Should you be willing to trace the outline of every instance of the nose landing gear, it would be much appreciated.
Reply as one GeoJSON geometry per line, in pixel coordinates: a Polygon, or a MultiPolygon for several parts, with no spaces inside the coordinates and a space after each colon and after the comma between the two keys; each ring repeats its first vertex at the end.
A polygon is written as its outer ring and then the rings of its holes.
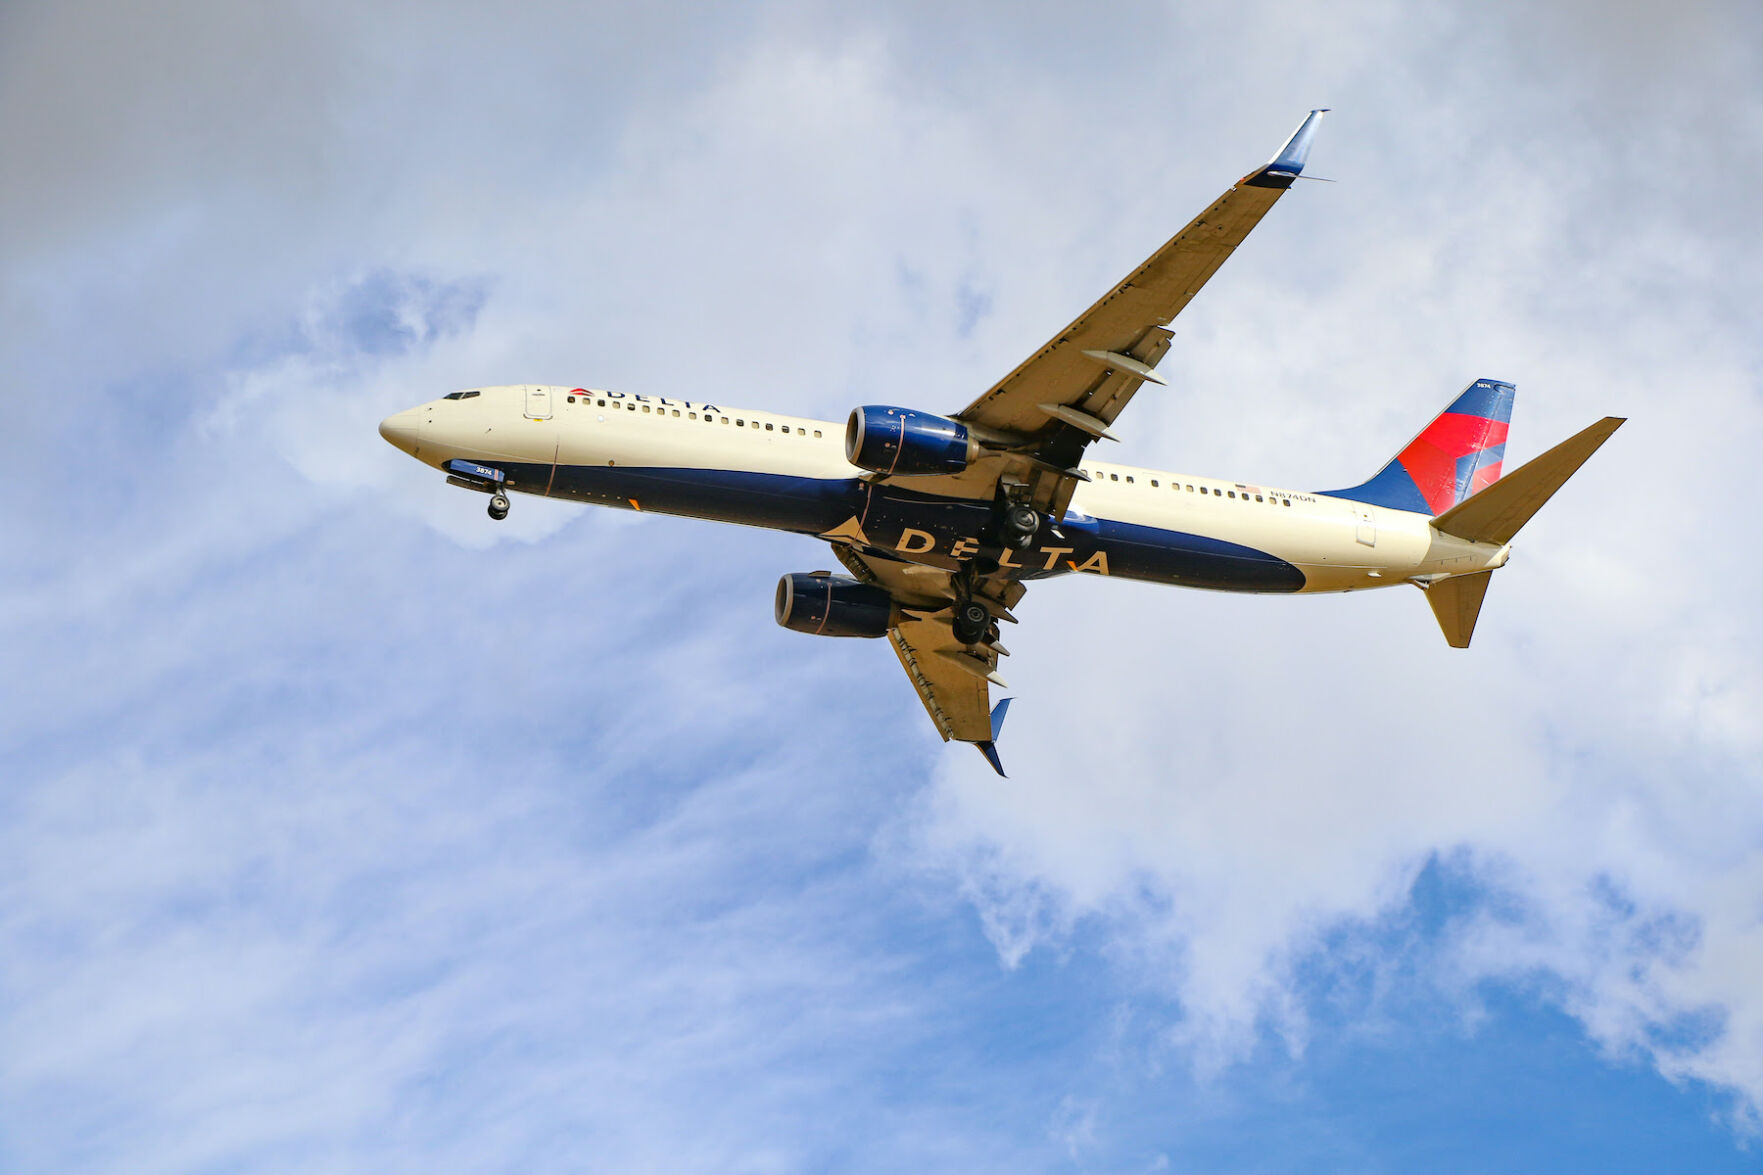
{"type": "Polygon", "coordinates": [[[487,510],[488,515],[491,519],[499,521],[505,519],[509,512],[511,502],[504,492],[497,490],[491,497],[487,510]]]}

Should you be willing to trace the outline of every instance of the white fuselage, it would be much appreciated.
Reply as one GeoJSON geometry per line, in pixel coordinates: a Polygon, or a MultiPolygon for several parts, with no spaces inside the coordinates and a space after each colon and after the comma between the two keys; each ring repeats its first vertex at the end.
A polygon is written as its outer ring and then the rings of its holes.
{"type": "MultiPolygon", "coordinates": [[[[457,458],[507,470],[510,490],[820,534],[857,523],[868,544],[912,562],[949,566],[978,549],[974,515],[950,515],[945,504],[925,503],[926,520],[914,525],[913,505],[896,499],[875,510],[849,496],[875,493],[868,474],[845,460],[842,424],[692,401],[563,387],[516,385],[458,393],[391,417],[381,428],[387,439],[431,466],[457,458]]],[[[1087,459],[1080,466],[1091,481],[1078,485],[1060,529],[1065,533],[1003,557],[1027,579],[1072,570],[1246,591],[1348,591],[1496,568],[1507,560],[1507,547],[1470,543],[1435,531],[1427,514],[1395,510],[1314,492],[1292,491],[1087,459]],[[1211,574],[1209,566],[1256,566],[1237,551],[1298,571],[1302,580],[1211,574]]],[[[911,486],[913,478],[894,478],[889,489],[911,486]]]]}

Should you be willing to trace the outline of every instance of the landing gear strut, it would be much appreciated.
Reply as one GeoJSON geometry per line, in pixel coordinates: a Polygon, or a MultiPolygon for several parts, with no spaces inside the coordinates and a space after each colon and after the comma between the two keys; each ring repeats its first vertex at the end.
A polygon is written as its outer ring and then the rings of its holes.
{"type": "Polygon", "coordinates": [[[489,517],[494,520],[500,521],[508,515],[510,507],[510,502],[506,494],[498,489],[491,498],[487,510],[489,517]]]}

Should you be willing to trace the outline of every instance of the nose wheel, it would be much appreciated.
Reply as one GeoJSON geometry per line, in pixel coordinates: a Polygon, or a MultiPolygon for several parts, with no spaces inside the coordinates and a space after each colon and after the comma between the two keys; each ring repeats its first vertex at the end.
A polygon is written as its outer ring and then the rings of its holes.
{"type": "Polygon", "coordinates": [[[491,519],[499,521],[505,519],[509,512],[510,506],[510,501],[506,494],[499,490],[491,496],[487,511],[491,519]]]}

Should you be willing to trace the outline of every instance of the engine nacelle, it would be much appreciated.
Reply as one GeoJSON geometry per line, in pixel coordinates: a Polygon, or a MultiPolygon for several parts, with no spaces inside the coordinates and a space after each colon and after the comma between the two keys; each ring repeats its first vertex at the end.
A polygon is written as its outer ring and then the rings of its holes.
{"type": "Polygon", "coordinates": [[[894,602],[886,590],[848,578],[823,574],[791,573],[780,578],[776,591],[775,614],[778,623],[786,628],[814,635],[849,637],[878,637],[886,635],[893,614],[894,602]]]}
{"type": "Polygon", "coordinates": [[[854,465],[877,473],[897,475],[928,475],[961,473],[980,452],[966,425],[947,418],[905,408],[882,406],[865,406],[854,409],[848,421],[845,439],[845,457],[854,465]]]}

